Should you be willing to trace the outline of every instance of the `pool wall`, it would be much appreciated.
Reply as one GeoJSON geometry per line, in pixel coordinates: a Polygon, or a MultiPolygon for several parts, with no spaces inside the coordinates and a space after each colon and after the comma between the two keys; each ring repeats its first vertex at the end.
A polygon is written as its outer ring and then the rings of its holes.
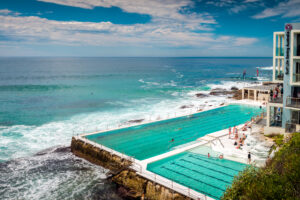
{"type": "Polygon", "coordinates": [[[72,153],[93,163],[112,170],[112,176],[111,180],[119,186],[127,191],[126,193],[129,197],[142,199],[165,200],[171,200],[175,199],[180,200],[198,199],[205,200],[211,200],[211,198],[204,195],[161,176],[146,170],[146,166],[143,166],[143,162],[140,161],[121,153],[94,142],[88,140],[81,136],[75,136],[72,138],[71,149],[72,153]]]}

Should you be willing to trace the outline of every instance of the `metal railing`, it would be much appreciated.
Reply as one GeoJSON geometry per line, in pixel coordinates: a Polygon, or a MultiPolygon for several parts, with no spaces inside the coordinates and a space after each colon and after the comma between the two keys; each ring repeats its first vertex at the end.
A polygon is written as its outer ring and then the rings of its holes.
{"type": "Polygon", "coordinates": [[[287,97],[286,100],[286,106],[291,107],[300,108],[300,98],[292,97],[287,97]]]}
{"type": "Polygon", "coordinates": [[[283,102],[283,97],[282,96],[280,97],[273,98],[273,97],[269,99],[269,102],[272,103],[278,103],[282,104],[283,102]]]}
{"type": "Polygon", "coordinates": [[[293,75],[293,82],[300,82],[300,74],[298,73],[294,74],[293,75]]]}
{"type": "Polygon", "coordinates": [[[283,80],[284,75],[282,71],[280,71],[276,70],[275,75],[275,79],[278,80],[283,80]]]}

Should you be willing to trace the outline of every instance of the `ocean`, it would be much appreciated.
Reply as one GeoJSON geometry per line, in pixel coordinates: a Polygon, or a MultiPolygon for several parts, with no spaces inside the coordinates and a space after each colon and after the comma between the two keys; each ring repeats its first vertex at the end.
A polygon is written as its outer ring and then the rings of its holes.
{"type": "Polygon", "coordinates": [[[107,181],[105,174],[107,170],[89,163],[72,155],[69,148],[72,136],[77,134],[110,128],[132,123],[136,120],[147,121],[190,112],[194,108],[204,108],[208,106],[217,105],[227,101],[227,96],[209,96],[201,98],[197,97],[197,93],[208,94],[210,90],[215,88],[230,89],[234,86],[240,88],[244,86],[271,79],[272,71],[272,58],[178,58],[46,58],[0,58],[0,199],[119,199],[115,186],[107,181]],[[246,78],[242,79],[242,73],[246,69],[246,78]],[[260,76],[255,76],[258,67],[260,76]]]}

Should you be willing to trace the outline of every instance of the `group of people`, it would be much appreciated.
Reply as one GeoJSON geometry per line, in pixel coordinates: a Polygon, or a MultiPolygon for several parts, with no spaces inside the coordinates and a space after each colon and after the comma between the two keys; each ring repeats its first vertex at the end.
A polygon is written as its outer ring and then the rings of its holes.
{"type": "MultiPolygon", "coordinates": [[[[233,139],[234,139],[235,140],[234,145],[235,147],[236,145],[236,149],[240,149],[244,144],[245,141],[247,137],[247,134],[246,136],[244,132],[241,136],[240,138],[239,135],[239,131],[237,127],[235,125],[232,130],[231,132],[231,127],[229,127],[229,139],[233,139]],[[234,137],[232,138],[232,135],[234,135],[234,137]]],[[[242,126],[241,131],[246,131],[249,127],[250,131],[252,129],[251,124],[245,123],[243,127],[242,126]]],[[[248,156],[248,161],[250,164],[251,160],[251,155],[249,151],[248,156]]]]}
{"type": "Polygon", "coordinates": [[[270,99],[272,100],[276,100],[277,98],[281,98],[283,95],[283,87],[280,85],[276,87],[272,90],[271,88],[270,93],[270,99]]]}

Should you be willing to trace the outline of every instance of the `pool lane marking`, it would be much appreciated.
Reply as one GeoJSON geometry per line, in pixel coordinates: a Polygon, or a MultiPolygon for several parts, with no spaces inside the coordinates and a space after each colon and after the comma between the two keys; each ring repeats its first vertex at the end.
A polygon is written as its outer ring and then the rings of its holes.
{"type": "Polygon", "coordinates": [[[193,162],[183,159],[179,159],[182,161],[190,163],[194,165],[202,167],[210,170],[215,171],[222,174],[229,176],[233,178],[234,176],[235,175],[228,174],[224,172],[217,170],[216,170],[212,168],[210,168],[200,164],[197,164],[193,162]]]}
{"type": "Polygon", "coordinates": [[[213,179],[215,179],[228,184],[231,184],[231,182],[218,178],[214,176],[209,175],[194,169],[190,169],[182,165],[175,163],[170,163],[172,164],[188,170],[191,171],[195,172],[202,175],[209,177],[213,179]]]}
{"type": "Polygon", "coordinates": [[[239,172],[241,171],[239,170],[225,166],[217,163],[208,161],[209,160],[202,159],[198,157],[196,157],[192,155],[188,155],[188,156],[196,159],[199,160],[209,163],[217,165],[225,168],[229,169],[239,172]]]}
{"type": "MultiPolygon", "coordinates": [[[[218,187],[204,182],[189,176],[182,173],[166,167],[164,166],[160,167],[163,168],[177,174],[187,177],[190,179],[195,180],[193,181],[199,182],[203,184],[208,185],[211,187],[216,188],[214,189],[221,190],[223,193],[224,191],[224,190],[218,187]]],[[[206,192],[199,189],[198,189],[200,192],[205,194],[206,195],[213,196],[213,197],[218,199],[220,198],[212,194],[206,192]]]]}

